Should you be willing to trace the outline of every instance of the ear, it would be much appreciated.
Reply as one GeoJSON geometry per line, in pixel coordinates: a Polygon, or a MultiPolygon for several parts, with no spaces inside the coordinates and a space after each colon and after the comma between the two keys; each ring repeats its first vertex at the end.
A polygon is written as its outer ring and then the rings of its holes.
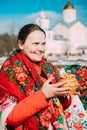
{"type": "Polygon", "coordinates": [[[16,43],[18,43],[18,47],[22,50],[23,50],[24,46],[22,41],[21,40],[17,40],[19,41],[16,43]]]}

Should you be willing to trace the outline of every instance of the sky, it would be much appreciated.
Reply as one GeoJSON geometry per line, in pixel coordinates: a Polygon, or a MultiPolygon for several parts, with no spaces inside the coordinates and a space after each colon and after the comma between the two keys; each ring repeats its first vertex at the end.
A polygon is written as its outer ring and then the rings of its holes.
{"type": "Polygon", "coordinates": [[[64,5],[69,1],[75,6],[77,13],[77,19],[84,24],[87,28],[87,0],[0,0],[0,34],[6,33],[10,33],[12,34],[17,33],[22,26],[28,23],[29,23],[33,22],[34,24],[36,18],[39,17],[41,9],[42,11],[43,9],[46,13],[46,17],[47,17],[51,20],[50,25],[52,27],[62,19],[62,13],[64,5]]]}

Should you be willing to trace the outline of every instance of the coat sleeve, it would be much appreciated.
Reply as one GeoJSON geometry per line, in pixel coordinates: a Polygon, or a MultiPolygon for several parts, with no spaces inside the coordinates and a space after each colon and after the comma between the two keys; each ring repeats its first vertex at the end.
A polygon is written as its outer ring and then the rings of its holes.
{"type": "Polygon", "coordinates": [[[18,125],[20,124],[27,119],[36,113],[40,110],[46,107],[47,105],[48,107],[48,103],[47,103],[45,94],[40,90],[36,91],[38,92],[35,92],[31,95],[22,100],[14,106],[14,107],[8,116],[6,120],[6,123],[10,125],[18,125]]]}

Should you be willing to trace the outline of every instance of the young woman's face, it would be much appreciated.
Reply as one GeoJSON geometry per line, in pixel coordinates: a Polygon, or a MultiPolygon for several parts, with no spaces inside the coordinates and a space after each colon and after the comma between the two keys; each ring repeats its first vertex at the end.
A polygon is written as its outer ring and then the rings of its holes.
{"type": "Polygon", "coordinates": [[[23,44],[18,44],[19,48],[23,50],[24,52],[32,61],[37,62],[41,61],[42,57],[46,50],[46,38],[43,32],[38,30],[35,31],[28,35],[28,36],[24,44],[22,45],[23,44]]]}

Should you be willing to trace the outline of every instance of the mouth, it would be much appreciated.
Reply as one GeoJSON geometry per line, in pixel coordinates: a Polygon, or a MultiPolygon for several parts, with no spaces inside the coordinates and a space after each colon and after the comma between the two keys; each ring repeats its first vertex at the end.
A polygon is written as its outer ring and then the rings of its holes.
{"type": "Polygon", "coordinates": [[[44,53],[40,51],[36,51],[34,54],[38,56],[42,57],[44,53]]]}

